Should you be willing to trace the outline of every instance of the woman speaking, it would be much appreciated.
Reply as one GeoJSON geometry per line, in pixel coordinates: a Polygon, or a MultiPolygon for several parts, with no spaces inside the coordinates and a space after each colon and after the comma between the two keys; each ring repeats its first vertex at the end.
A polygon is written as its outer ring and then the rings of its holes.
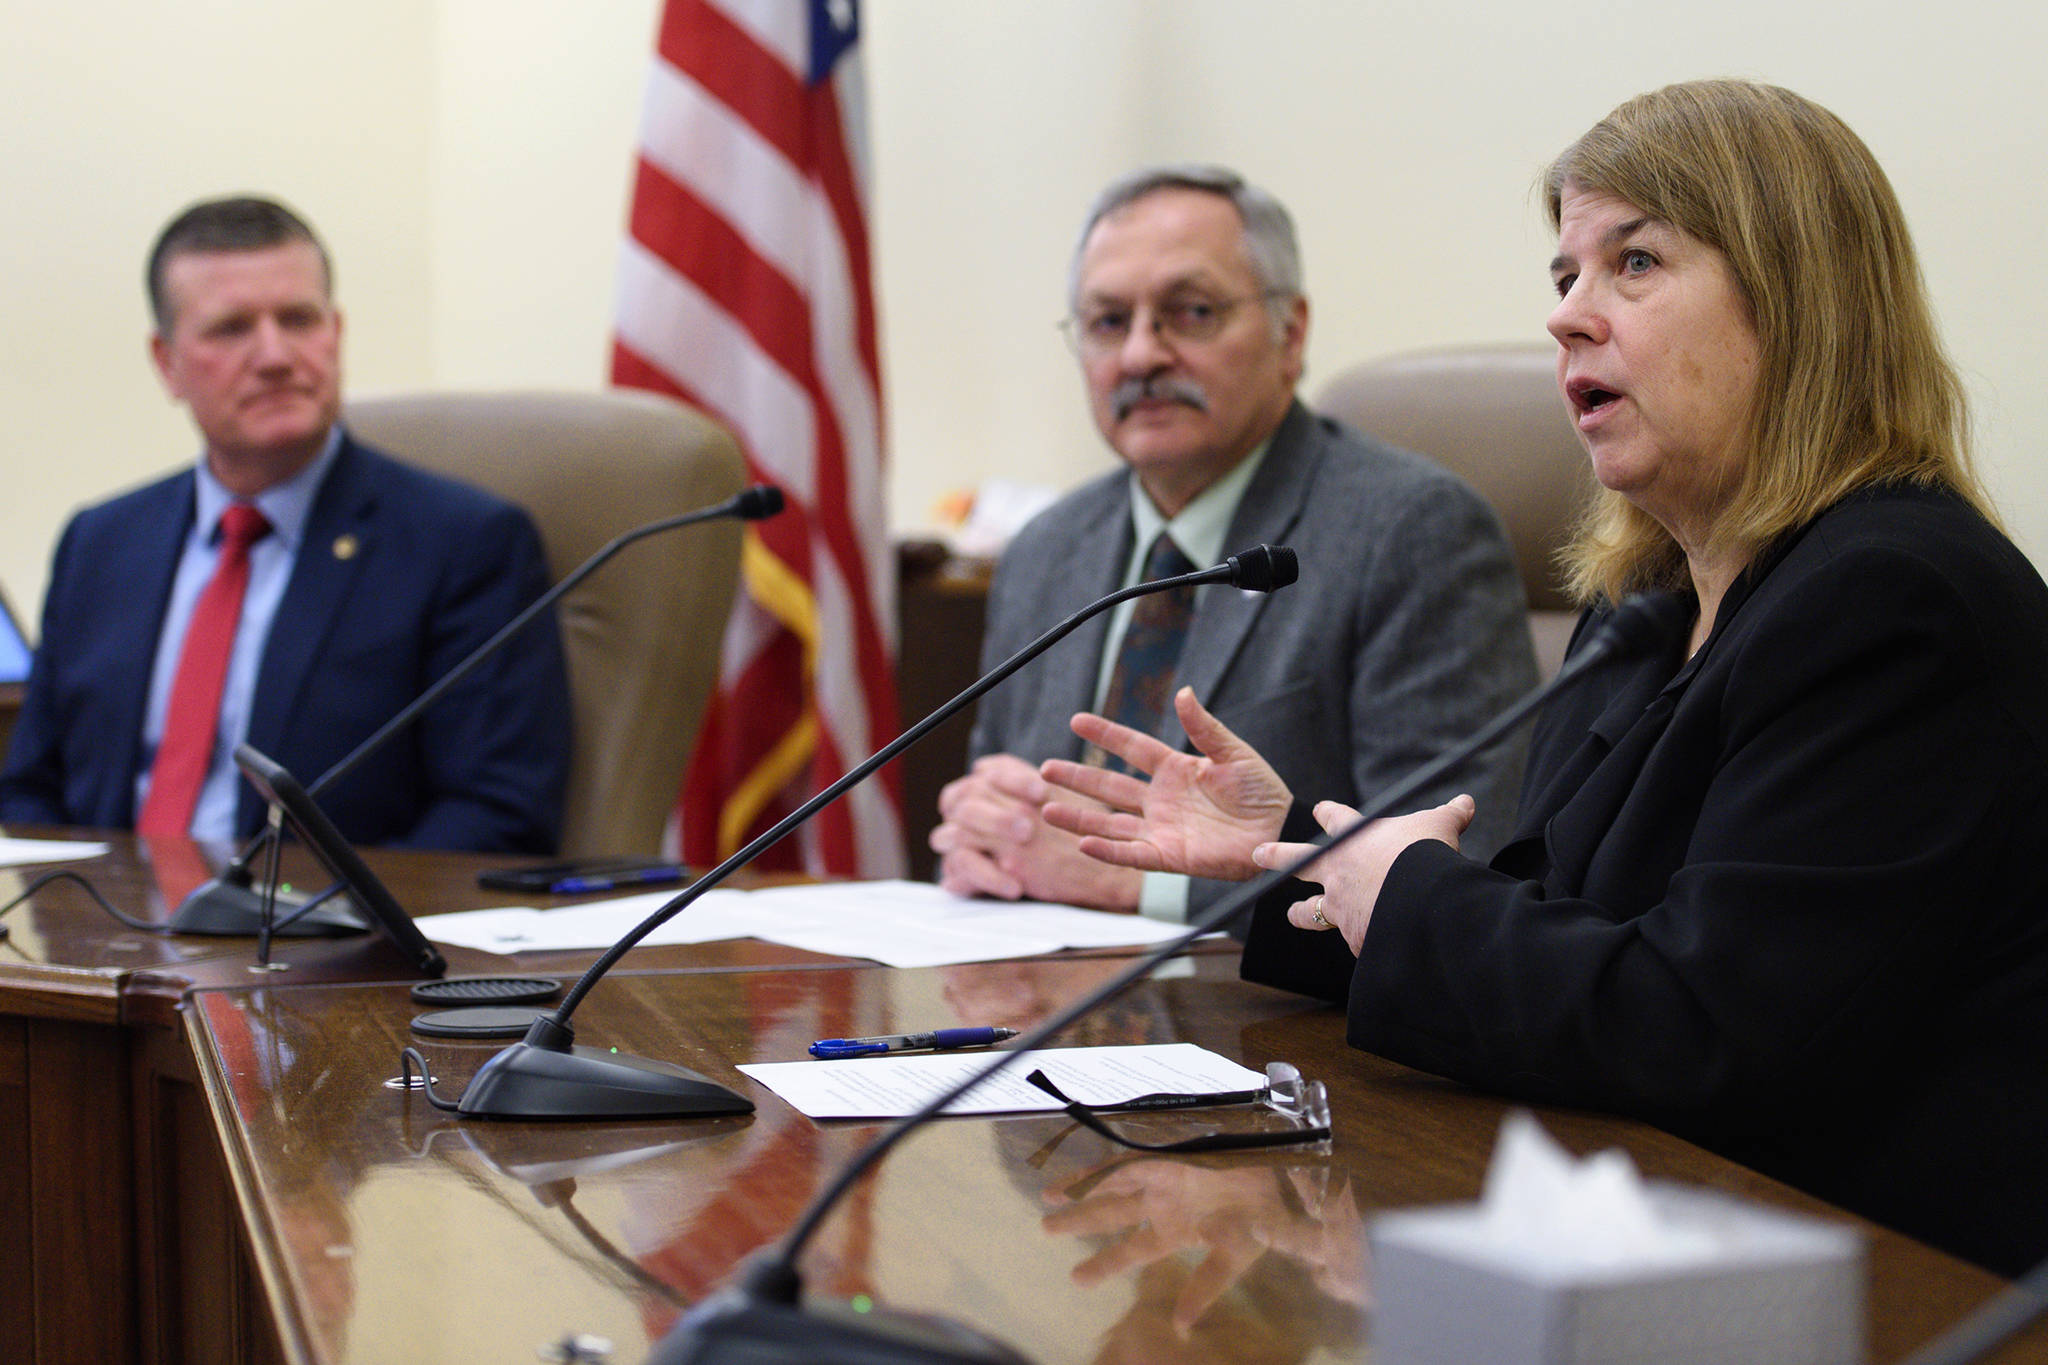
{"type": "MultiPolygon", "coordinates": [[[[1471,800],[1380,822],[1317,865],[1319,884],[1258,907],[1242,959],[1246,977],[1345,1002],[1354,1046],[1518,1098],[1611,1109],[1648,1119],[1801,1188],[2010,1275],[2048,1254],[2048,588],[1997,526],[1968,461],[1962,390],[1937,336],[1902,211],[1868,148],[1836,117],[1789,91],[1746,82],[1674,85],[1625,103],[1565,151],[1547,173],[1559,384],[1602,491],[1567,555],[1570,581],[1593,622],[1628,593],[1668,593],[1681,629],[1661,652],[1598,663],[1548,707],[1535,730],[1515,837],[1487,866],[1457,852],[1471,800]]],[[[1197,754],[1083,715],[1073,728],[1152,780],[1050,762],[1045,776],[1108,807],[1049,809],[1097,858],[1127,866],[1242,878],[1298,857],[1312,828],[1269,767],[1183,693],[1175,702],[1197,754]]],[[[1354,813],[1326,801],[1313,819],[1333,831],[1354,813]]]]}

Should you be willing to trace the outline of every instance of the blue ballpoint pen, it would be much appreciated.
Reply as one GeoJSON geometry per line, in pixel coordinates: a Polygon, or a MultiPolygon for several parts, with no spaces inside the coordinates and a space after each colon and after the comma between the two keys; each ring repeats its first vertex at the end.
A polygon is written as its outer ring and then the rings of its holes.
{"type": "Polygon", "coordinates": [[[829,1039],[816,1041],[807,1049],[815,1057],[828,1060],[875,1055],[901,1051],[946,1050],[990,1045],[1016,1036],[1016,1030],[1002,1027],[963,1027],[937,1030],[928,1033],[844,1039],[829,1039]]]}
{"type": "Polygon", "coordinates": [[[687,873],[682,867],[650,867],[606,874],[568,877],[554,883],[547,889],[554,894],[576,894],[617,889],[622,886],[670,883],[685,880],[687,873]]]}

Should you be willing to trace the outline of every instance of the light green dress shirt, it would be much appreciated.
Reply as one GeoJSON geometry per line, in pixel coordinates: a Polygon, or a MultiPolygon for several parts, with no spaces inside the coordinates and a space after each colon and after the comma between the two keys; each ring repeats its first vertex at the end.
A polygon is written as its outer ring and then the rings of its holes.
{"type": "MultiPolygon", "coordinates": [[[[1268,452],[1269,439],[1170,519],[1160,513],[1133,473],[1128,484],[1134,529],[1133,547],[1119,586],[1128,587],[1142,581],[1145,559],[1159,532],[1166,529],[1189,560],[1201,569],[1219,562],[1226,553],[1245,548],[1224,543],[1242,497],[1268,452]]],[[[1186,923],[1189,879],[1181,874],[1144,873],[1138,910],[1148,917],[1176,923],[1186,923]]],[[[1111,615],[1094,693],[1094,708],[1100,712],[1135,602],[1130,600],[1117,606],[1111,615]]],[[[1209,584],[1197,590],[1197,611],[1203,594],[1233,590],[1224,585],[1209,584]]]]}

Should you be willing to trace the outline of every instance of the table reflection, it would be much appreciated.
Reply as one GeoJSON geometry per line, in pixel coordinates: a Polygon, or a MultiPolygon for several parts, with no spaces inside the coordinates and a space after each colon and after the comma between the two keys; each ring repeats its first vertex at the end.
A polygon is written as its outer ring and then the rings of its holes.
{"type": "Polygon", "coordinates": [[[1370,1298],[1363,1225],[1347,1175],[1326,1159],[1134,1156],[1109,1159],[1044,1188],[1042,1228],[1050,1235],[1082,1238],[1095,1247],[1070,1273],[1082,1288],[1129,1283],[1136,1293],[1128,1311],[1103,1337],[1097,1361],[1180,1360],[1299,1361],[1319,1347],[1348,1348],[1360,1338],[1370,1298]]]}

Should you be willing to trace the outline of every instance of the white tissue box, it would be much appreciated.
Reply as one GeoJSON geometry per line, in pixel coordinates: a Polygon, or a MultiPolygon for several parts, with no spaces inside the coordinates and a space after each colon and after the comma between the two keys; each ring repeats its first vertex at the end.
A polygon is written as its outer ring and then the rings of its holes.
{"type": "Polygon", "coordinates": [[[1708,1234],[1713,1249],[1673,1261],[1598,1266],[1501,1247],[1485,1235],[1481,1205],[1455,1205],[1389,1213],[1375,1220],[1370,1233],[1376,1301],[1371,1358],[1375,1365],[1762,1365],[1860,1365],[1864,1358],[1863,1243],[1853,1228],[1765,1208],[1710,1191],[1653,1183],[1645,1191],[1662,1221],[1708,1234]]]}

